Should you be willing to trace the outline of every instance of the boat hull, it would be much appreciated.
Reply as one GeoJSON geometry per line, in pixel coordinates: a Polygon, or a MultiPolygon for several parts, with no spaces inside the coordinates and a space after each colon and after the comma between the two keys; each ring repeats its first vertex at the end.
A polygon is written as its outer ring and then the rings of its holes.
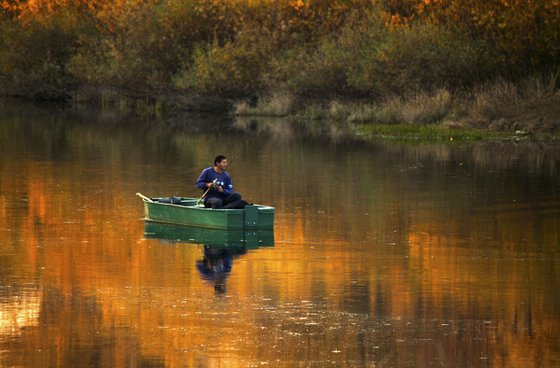
{"type": "Polygon", "coordinates": [[[164,203],[158,202],[156,197],[153,201],[143,199],[144,205],[145,219],[149,221],[214,229],[269,229],[273,227],[274,223],[274,208],[269,206],[257,205],[248,205],[243,209],[214,209],[202,207],[197,205],[197,199],[193,198],[180,198],[180,204],[164,203]]]}
{"type": "Polygon", "coordinates": [[[222,247],[226,248],[253,249],[261,247],[270,247],[274,246],[274,232],[272,228],[266,229],[210,229],[206,228],[167,224],[148,221],[144,226],[144,234],[145,238],[157,239],[173,243],[187,243],[204,245],[216,248],[222,247]]]}

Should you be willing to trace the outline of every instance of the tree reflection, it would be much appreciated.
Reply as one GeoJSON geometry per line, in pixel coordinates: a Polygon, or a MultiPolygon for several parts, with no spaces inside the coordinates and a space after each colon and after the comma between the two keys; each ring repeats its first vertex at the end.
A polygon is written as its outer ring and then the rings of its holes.
{"type": "Polygon", "coordinates": [[[277,213],[274,232],[221,231],[143,222],[141,203],[133,194],[140,191],[156,195],[169,195],[192,186],[192,179],[217,146],[238,150],[245,141],[229,134],[183,133],[158,127],[69,123],[64,133],[46,120],[29,121],[23,118],[0,124],[0,358],[0,366],[78,366],[107,367],[136,366],[197,367],[278,365],[285,366],[434,366],[555,366],[559,360],[559,292],[560,198],[558,168],[560,152],[557,146],[532,147],[527,144],[404,145],[388,142],[365,144],[331,144],[318,138],[291,142],[271,135],[252,140],[235,165],[236,185],[255,201],[275,205],[277,213]],[[64,134],[65,146],[55,142],[64,134]]]}

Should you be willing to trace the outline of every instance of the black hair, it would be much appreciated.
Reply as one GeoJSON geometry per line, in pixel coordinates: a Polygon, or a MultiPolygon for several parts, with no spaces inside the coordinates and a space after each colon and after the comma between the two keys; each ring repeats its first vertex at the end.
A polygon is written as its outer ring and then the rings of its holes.
{"type": "Polygon", "coordinates": [[[214,159],[214,166],[216,166],[222,161],[227,158],[223,155],[217,155],[214,159]]]}

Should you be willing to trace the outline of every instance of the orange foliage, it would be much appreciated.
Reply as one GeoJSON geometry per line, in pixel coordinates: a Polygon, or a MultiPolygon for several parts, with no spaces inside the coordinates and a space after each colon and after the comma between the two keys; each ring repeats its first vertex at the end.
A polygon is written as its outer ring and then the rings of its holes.
{"type": "Polygon", "coordinates": [[[14,78],[4,88],[10,91],[22,90],[21,94],[66,95],[78,85],[109,85],[138,90],[189,89],[199,93],[221,93],[242,96],[267,93],[270,89],[288,87],[295,93],[305,95],[311,91],[338,90],[333,94],[378,96],[402,91],[402,87],[441,79],[446,86],[462,88],[495,76],[518,78],[530,72],[555,69],[560,59],[560,0],[376,0],[166,0],[0,0],[0,15],[18,20],[6,28],[2,45],[5,65],[0,65],[0,73],[14,78]],[[417,71],[409,73],[411,57],[399,58],[406,53],[415,54],[419,64],[438,64],[424,59],[436,59],[442,54],[440,44],[454,45],[446,52],[455,54],[455,60],[465,60],[466,67],[442,63],[450,72],[442,77],[440,72],[427,71],[424,78],[415,78],[417,71]],[[422,45],[405,46],[423,29],[427,34],[422,45]],[[320,75],[337,76],[324,81],[300,71],[308,66],[320,75]],[[332,45],[329,56],[315,55],[319,45],[332,45]],[[315,65],[299,65],[304,52],[315,65]],[[390,83],[379,83],[379,70],[384,70],[390,83]],[[354,42],[371,35],[374,42],[354,42]],[[353,46],[341,51],[336,42],[353,46]],[[375,23],[385,29],[376,28],[361,30],[375,23]],[[44,61],[44,55],[57,55],[51,60],[44,61]],[[69,39],[62,43],[60,33],[69,39]],[[462,53],[477,56],[467,59],[462,53]],[[332,79],[340,86],[333,88],[332,79]],[[289,71],[285,65],[295,66],[289,71]]]}
{"type": "Polygon", "coordinates": [[[447,27],[464,29],[474,36],[492,40],[497,47],[506,51],[506,57],[522,57],[530,53],[538,54],[556,49],[560,38],[560,0],[493,0],[489,1],[465,0],[425,0],[418,5],[418,14],[429,19],[437,24],[447,27]]]}

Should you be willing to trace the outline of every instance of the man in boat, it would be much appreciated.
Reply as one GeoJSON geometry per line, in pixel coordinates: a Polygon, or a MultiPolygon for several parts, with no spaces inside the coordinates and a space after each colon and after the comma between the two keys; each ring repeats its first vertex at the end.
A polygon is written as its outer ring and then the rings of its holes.
{"type": "Polygon", "coordinates": [[[223,155],[219,155],[215,157],[213,167],[209,167],[204,169],[199,176],[196,182],[196,187],[204,192],[203,194],[205,207],[210,207],[214,209],[222,208],[226,209],[243,208],[248,203],[241,199],[241,195],[233,190],[233,186],[230,175],[225,170],[228,165],[227,158],[223,155]]]}

